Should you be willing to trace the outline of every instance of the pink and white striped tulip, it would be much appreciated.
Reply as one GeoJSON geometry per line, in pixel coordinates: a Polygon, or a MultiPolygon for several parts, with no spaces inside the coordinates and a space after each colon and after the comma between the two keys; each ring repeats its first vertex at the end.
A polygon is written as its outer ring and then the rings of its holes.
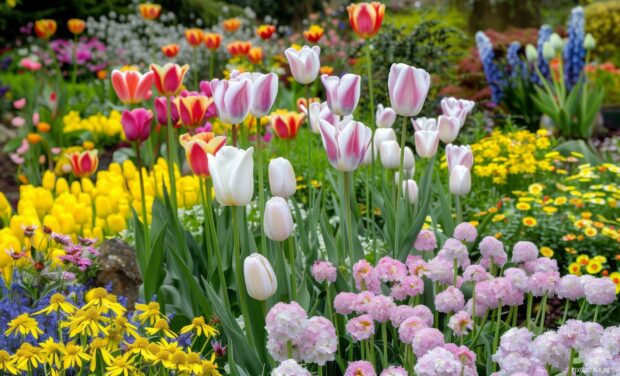
{"type": "Polygon", "coordinates": [[[439,131],[422,130],[420,131],[416,131],[414,135],[415,141],[416,151],[419,156],[423,158],[430,158],[436,154],[438,146],[439,140],[439,131]]]}
{"type": "Polygon", "coordinates": [[[427,130],[434,131],[438,130],[437,125],[437,120],[434,118],[418,117],[420,118],[413,119],[411,120],[415,131],[427,130]]]}
{"type": "Polygon", "coordinates": [[[253,102],[253,87],[252,82],[246,79],[241,79],[235,78],[228,80],[221,80],[215,79],[211,81],[211,85],[214,95],[214,102],[216,106],[218,116],[222,122],[230,124],[240,124],[245,120],[249,112],[253,102]]]}
{"type": "Polygon", "coordinates": [[[449,171],[452,171],[456,166],[460,165],[464,166],[469,169],[471,169],[473,165],[473,153],[469,145],[461,146],[450,144],[446,146],[446,157],[449,171]]]}
{"type": "Polygon", "coordinates": [[[411,179],[407,179],[402,182],[403,186],[402,188],[403,190],[404,196],[410,204],[414,204],[418,202],[418,186],[415,180],[411,179]]]}
{"type": "Polygon", "coordinates": [[[285,55],[289,63],[290,69],[293,76],[296,81],[302,84],[308,84],[314,81],[318,75],[320,68],[320,47],[314,46],[311,48],[307,46],[303,46],[299,51],[293,48],[289,48],[285,51],[285,55]]]}
{"type": "Polygon", "coordinates": [[[323,143],[330,164],[339,171],[353,171],[358,168],[363,161],[369,147],[372,136],[372,130],[360,122],[347,119],[342,121],[336,126],[331,125],[330,123],[324,120],[320,120],[319,124],[323,143]]]}
{"type": "Polygon", "coordinates": [[[387,128],[391,127],[395,121],[396,117],[396,113],[393,109],[389,107],[385,107],[380,103],[377,108],[376,115],[376,126],[380,128],[387,128]]]}
{"type": "Polygon", "coordinates": [[[125,71],[113,70],[111,77],[111,83],[120,101],[125,104],[136,104],[151,97],[152,93],[152,88],[154,80],[154,73],[150,71],[144,74],[137,71],[125,71]]]}
{"type": "Polygon", "coordinates": [[[236,77],[241,80],[249,80],[252,84],[253,100],[249,111],[256,117],[266,116],[271,110],[276,98],[278,91],[278,76],[274,73],[265,74],[256,72],[251,73],[245,72],[236,77]]]}
{"type": "Polygon", "coordinates": [[[346,74],[341,77],[324,75],[321,76],[321,80],[326,90],[327,103],[332,113],[340,116],[351,115],[354,111],[359,101],[361,88],[361,78],[359,75],[351,74],[346,74]]]}
{"type": "Polygon", "coordinates": [[[467,100],[459,99],[452,97],[446,97],[442,99],[440,104],[442,109],[443,115],[455,117],[459,119],[460,128],[464,125],[467,116],[471,111],[475,105],[475,102],[467,100]]]}
{"type": "Polygon", "coordinates": [[[470,192],[471,188],[471,174],[470,170],[466,167],[462,165],[456,165],[450,173],[449,186],[450,192],[456,196],[462,196],[466,195],[470,192]]]}
{"type": "Polygon", "coordinates": [[[461,125],[459,120],[457,117],[442,115],[438,116],[438,126],[439,136],[440,140],[446,144],[453,142],[457,138],[461,125]]]}
{"type": "Polygon", "coordinates": [[[417,115],[421,110],[426,98],[430,85],[430,74],[423,69],[417,68],[400,63],[391,66],[388,78],[388,87],[391,104],[391,106],[398,115],[409,117],[417,115]]]}
{"type": "Polygon", "coordinates": [[[142,142],[149,138],[151,131],[151,124],[153,117],[152,112],[143,108],[137,108],[130,111],[128,110],[124,110],[121,117],[121,122],[126,139],[130,142],[142,142]]]}
{"type": "Polygon", "coordinates": [[[310,121],[310,125],[312,132],[316,133],[320,133],[319,124],[319,120],[324,120],[335,126],[340,122],[340,117],[332,113],[327,104],[327,102],[317,103],[319,102],[312,102],[309,107],[310,107],[308,115],[308,109],[304,105],[300,105],[300,109],[306,116],[310,121]]]}

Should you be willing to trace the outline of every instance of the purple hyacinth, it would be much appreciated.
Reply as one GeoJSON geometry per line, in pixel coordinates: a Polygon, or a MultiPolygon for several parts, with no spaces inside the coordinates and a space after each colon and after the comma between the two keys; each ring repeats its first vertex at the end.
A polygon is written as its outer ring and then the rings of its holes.
{"type": "Polygon", "coordinates": [[[496,65],[494,61],[494,54],[493,47],[489,38],[482,31],[478,31],[475,36],[477,46],[487,81],[491,89],[493,102],[500,103],[503,95],[503,87],[505,84],[505,79],[501,71],[496,65]]]}
{"type": "Polygon", "coordinates": [[[565,83],[569,89],[577,83],[585,65],[586,50],[584,46],[585,30],[584,9],[580,6],[572,9],[568,30],[568,42],[565,47],[563,56],[564,62],[565,83]]]}
{"type": "MultiPolygon", "coordinates": [[[[544,58],[540,58],[543,56],[543,47],[544,43],[548,41],[553,32],[552,28],[548,25],[542,25],[538,33],[537,50],[539,58],[537,64],[542,76],[549,80],[550,76],[550,70],[548,62],[544,58]]],[[[541,83],[539,78],[535,71],[532,74],[532,81],[538,84],[541,83]]]]}
{"type": "Polygon", "coordinates": [[[527,77],[528,72],[526,63],[518,54],[521,48],[521,44],[517,41],[513,41],[509,46],[507,50],[506,57],[508,64],[510,68],[510,74],[512,78],[527,77]]]}

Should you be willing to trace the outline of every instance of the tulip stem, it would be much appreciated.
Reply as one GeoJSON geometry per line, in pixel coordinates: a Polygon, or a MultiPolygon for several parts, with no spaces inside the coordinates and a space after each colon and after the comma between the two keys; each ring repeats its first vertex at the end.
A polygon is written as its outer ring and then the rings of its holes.
{"type": "Polygon", "coordinates": [[[142,170],[142,161],[140,147],[140,143],[136,141],[135,146],[136,156],[138,171],[139,178],[141,199],[142,217],[143,225],[144,229],[145,245],[145,249],[148,260],[151,250],[150,245],[149,225],[148,220],[148,214],[146,206],[146,197],[145,193],[144,180],[142,170]]]}
{"type": "MultiPolygon", "coordinates": [[[[313,201],[312,186],[311,181],[313,173],[312,168],[313,168],[312,147],[314,145],[311,145],[313,138],[311,121],[310,100],[310,85],[306,83],[305,88],[305,92],[307,111],[308,130],[310,130],[310,134],[311,138],[309,143],[308,141],[308,165],[307,182],[308,198],[309,208],[312,209],[313,207],[313,201]]],[[[312,234],[312,230],[310,233],[312,234]]]]}
{"type": "Polygon", "coordinates": [[[526,326],[529,331],[531,324],[531,317],[533,301],[533,296],[531,292],[527,294],[526,322],[526,326]]]}
{"type": "Polygon", "coordinates": [[[212,50],[211,52],[211,56],[209,70],[209,78],[212,80],[214,77],[214,70],[216,54],[215,50],[212,50]]]}
{"type": "Polygon", "coordinates": [[[290,267],[290,272],[292,295],[292,300],[296,302],[297,296],[297,282],[296,273],[295,248],[294,233],[288,239],[288,248],[290,267]]]}
{"type": "MultiPolygon", "coordinates": [[[[498,307],[496,311],[496,323],[493,341],[493,350],[492,354],[495,354],[497,350],[498,346],[499,338],[499,334],[501,321],[502,311],[502,304],[501,300],[499,300],[498,307]]],[[[494,372],[496,371],[497,363],[493,361],[492,370],[494,372]]]]}
{"type": "Polygon", "coordinates": [[[176,140],[174,140],[174,133],[171,116],[171,105],[172,99],[170,96],[166,96],[167,118],[167,159],[169,178],[171,200],[175,214],[178,209],[177,203],[176,188],[176,182],[174,166],[175,152],[175,146],[176,140]]]}
{"type": "Polygon", "coordinates": [[[400,150],[399,171],[397,191],[396,201],[395,222],[395,231],[394,244],[393,255],[396,256],[399,251],[399,233],[400,227],[398,223],[400,212],[401,205],[399,205],[399,201],[401,197],[402,193],[402,186],[404,171],[403,167],[404,161],[404,153],[406,138],[407,121],[408,117],[403,116],[402,128],[401,133],[400,150]]]}
{"type": "Polygon", "coordinates": [[[371,44],[367,39],[366,51],[367,73],[369,96],[370,122],[372,133],[370,145],[371,159],[371,173],[370,178],[367,178],[366,189],[367,202],[366,203],[367,224],[370,226],[373,252],[375,263],[377,260],[377,252],[375,230],[374,224],[372,220],[372,217],[374,213],[373,208],[373,198],[370,192],[370,187],[374,186],[375,176],[375,158],[374,139],[376,126],[375,121],[374,87],[373,82],[372,73],[371,44]]]}
{"type": "Polygon", "coordinates": [[[254,340],[251,328],[251,322],[248,309],[246,297],[246,288],[243,276],[243,266],[241,261],[240,238],[237,214],[237,207],[233,206],[231,208],[233,227],[233,232],[234,254],[236,266],[235,274],[237,287],[237,293],[239,297],[239,303],[241,307],[241,310],[244,321],[244,325],[246,333],[250,346],[254,348],[254,340]]]}
{"type": "Polygon", "coordinates": [[[256,121],[256,150],[258,158],[258,167],[259,211],[259,223],[261,230],[261,249],[259,249],[259,253],[263,255],[267,251],[267,246],[266,235],[264,231],[263,220],[265,205],[264,180],[263,161],[263,157],[261,128],[261,118],[257,116],[256,121]]]}
{"type": "MultiPolygon", "coordinates": [[[[351,172],[343,171],[343,186],[344,190],[343,194],[344,206],[344,213],[346,220],[346,230],[348,242],[347,249],[348,247],[348,253],[350,260],[350,265],[353,265],[354,261],[353,252],[353,232],[351,214],[351,182],[352,174],[351,172]]],[[[351,274],[352,283],[352,287],[356,286],[355,285],[353,275],[351,274]]]]}
{"type": "Polygon", "coordinates": [[[237,141],[238,135],[238,126],[237,124],[233,124],[232,127],[232,142],[234,147],[237,147],[237,145],[238,139],[237,141]]]}
{"type": "Polygon", "coordinates": [[[456,217],[456,223],[459,224],[461,223],[462,219],[462,210],[461,206],[460,197],[459,195],[455,195],[455,199],[456,217]]]}
{"type": "Polygon", "coordinates": [[[199,71],[198,67],[197,48],[198,47],[193,47],[192,50],[192,58],[194,70],[193,79],[194,77],[194,89],[198,89],[198,75],[199,71]]]}

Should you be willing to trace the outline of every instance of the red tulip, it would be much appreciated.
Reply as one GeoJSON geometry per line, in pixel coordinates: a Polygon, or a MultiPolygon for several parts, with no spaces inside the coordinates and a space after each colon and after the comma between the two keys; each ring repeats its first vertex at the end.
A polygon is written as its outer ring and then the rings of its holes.
{"type": "Polygon", "coordinates": [[[34,30],[37,36],[43,39],[47,39],[54,35],[57,29],[56,21],[49,19],[36,20],[34,26],[34,30]]]}
{"type": "Polygon", "coordinates": [[[97,169],[99,160],[97,153],[97,150],[89,150],[81,152],[74,152],[67,155],[71,163],[74,175],[79,178],[88,177],[95,173],[97,169]]]}
{"type": "Polygon", "coordinates": [[[162,53],[169,58],[172,58],[178,55],[180,48],[178,44],[167,44],[169,45],[162,46],[161,49],[162,53]]]}
{"type": "Polygon", "coordinates": [[[378,2],[374,2],[370,3],[366,2],[364,3],[352,4],[347,7],[347,9],[351,26],[356,34],[365,39],[369,38],[377,34],[381,26],[384,17],[385,5],[378,2]]]}

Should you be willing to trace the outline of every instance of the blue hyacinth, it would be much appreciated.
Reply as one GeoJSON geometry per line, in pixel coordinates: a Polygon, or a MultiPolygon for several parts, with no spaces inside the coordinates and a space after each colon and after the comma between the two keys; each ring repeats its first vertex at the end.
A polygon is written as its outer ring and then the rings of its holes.
{"type": "Polygon", "coordinates": [[[506,57],[510,70],[511,77],[514,78],[522,77],[526,78],[528,73],[526,64],[524,60],[520,58],[518,53],[522,45],[517,41],[513,41],[508,47],[506,57]]]}
{"type": "Polygon", "coordinates": [[[568,42],[565,47],[563,56],[564,62],[564,70],[566,86],[570,89],[574,85],[576,84],[584,68],[585,64],[586,51],[584,45],[585,29],[584,11],[582,7],[577,7],[572,10],[568,28],[568,42]]]}
{"type": "Polygon", "coordinates": [[[489,38],[481,31],[477,32],[475,37],[477,46],[487,81],[491,89],[493,102],[500,103],[503,92],[503,87],[505,84],[505,79],[501,71],[496,65],[494,61],[494,53],[492,45],[489,38]]]}
{"type": "MultiPolygon", "coordinates": [[[[542,25],[538,33],[537,49],[539,58],[538,61],[538,68],[543,76],[547,79],[551,78],[550,77],[550,70],[548,62],[543,58],[543,47],[544,43],[548,41],[553,32],[552,28],[548,25],[542,25]]],[[[532,74],[532,81],[538,84],[541,83],[539,78],[535,71],[532,74]]]]}

